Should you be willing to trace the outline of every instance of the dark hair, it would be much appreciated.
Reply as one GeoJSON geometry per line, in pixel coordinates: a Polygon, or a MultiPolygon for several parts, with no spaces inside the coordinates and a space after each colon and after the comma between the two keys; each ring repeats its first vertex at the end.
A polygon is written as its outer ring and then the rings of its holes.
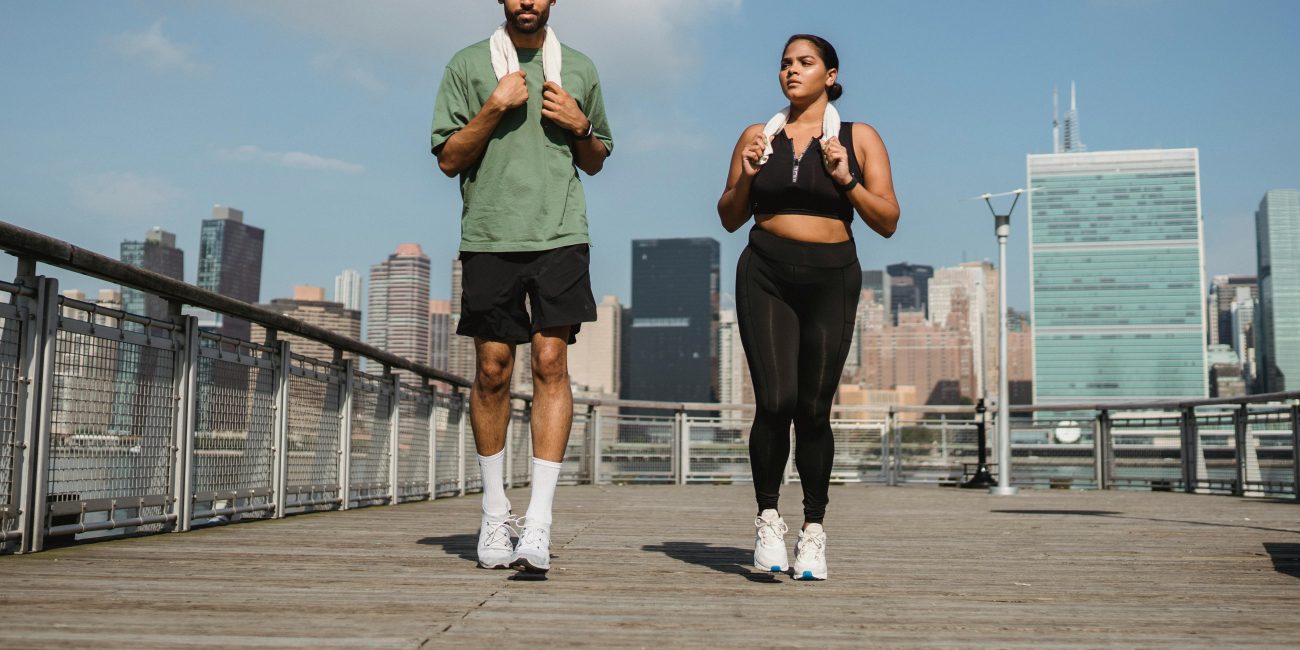
{"type": "MultiPolygon", "coordinates": [[[[840,64],[837,53],[833,45],[824,38],[810,34],[795,34],[788,39],[785,48],[789,47],[792,43],[798,40],[805,40],[811,43],[817,50],[828,70],[833,69],[838,70],[840,64]]],[[[843,86],[837,82],[827,89],[829,100],[834,101],[839,99],[843,92],[843,86]]]]}

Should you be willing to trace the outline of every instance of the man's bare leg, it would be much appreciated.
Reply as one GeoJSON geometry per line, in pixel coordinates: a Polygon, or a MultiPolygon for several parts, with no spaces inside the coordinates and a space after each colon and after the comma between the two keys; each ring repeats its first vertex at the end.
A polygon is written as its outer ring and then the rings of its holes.
{"type": "Polygon", "coordinates": [[[470,419],[482,475],[483,491],[483,509],[485,516],[494,521],[504,520],[510,514],[510,505],[504,491],[504,449],[506,430],[510,414],[510,381],[513,368],[515,348],[513,344],[475,339],[476,359],[476,372],[470,396],[470,419]]]}
{"type": "Polygon", "coordinates": [[[530,503],[525,518],[525,527],[516,550],[516,560],[511,565],[529,572],[545,573],[550,567],[549,537],[552,520],[552,504],[572,421],[572,396],[567,367],[567,344],[570,326],[544,329],[532,336],[532,365],[534,385],[532,415],[533,459],[530,503]]]}

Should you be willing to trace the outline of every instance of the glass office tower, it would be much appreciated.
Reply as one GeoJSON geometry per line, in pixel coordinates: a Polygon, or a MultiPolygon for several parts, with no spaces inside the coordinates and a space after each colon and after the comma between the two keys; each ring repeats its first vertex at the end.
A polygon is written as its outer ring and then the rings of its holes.
{"type": "Polygon", "coordinates": [[[1258,279],[1259,283],[1259,310],[1255,315],[1259,392],[1278,392],[1300,388],[1300,189],[1268,190],[1256,214],[1258,279]]]}
{"type": "Polygon", "coordinates": [[[1097,401],[1139,401],[1207,397],[1205,293],[1203,287],[1203,242],[1200,205],[1198,149],[1171,149],[1028,155],[1029,211],[1032,319],[1034,323],[1034,401],[1043,405],[1097,401]]]}

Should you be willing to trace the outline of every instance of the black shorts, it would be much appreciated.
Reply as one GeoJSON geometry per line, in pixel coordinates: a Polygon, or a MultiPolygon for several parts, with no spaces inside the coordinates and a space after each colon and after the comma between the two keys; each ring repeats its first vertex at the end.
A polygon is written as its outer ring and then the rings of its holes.
{"type": "Polygon", "coordinates": [[[529,343],[533,334],[547,328],[571,325],[568,344],[573,344],[582,322],[594,322],[597,318],[595,301],[590,286],[590,254],[586,243],[548,250],[529,252],[461,252],[462,290],[461,315],[456,334],[492,341],[520,344],[529,343]]]}

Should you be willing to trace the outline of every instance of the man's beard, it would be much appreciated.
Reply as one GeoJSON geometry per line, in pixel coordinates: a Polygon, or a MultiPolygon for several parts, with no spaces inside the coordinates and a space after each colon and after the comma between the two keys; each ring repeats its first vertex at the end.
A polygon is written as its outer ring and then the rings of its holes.
{"type": "Polygon", "coordinates": [[[549,12],[534,11],[535,19],[531,24],[522,23],[517,14],[509,14],[508,12],[506,17],[508,22],[518,33],[525,34],[533,34],[545,28],[549,18],[549,12]]]}

